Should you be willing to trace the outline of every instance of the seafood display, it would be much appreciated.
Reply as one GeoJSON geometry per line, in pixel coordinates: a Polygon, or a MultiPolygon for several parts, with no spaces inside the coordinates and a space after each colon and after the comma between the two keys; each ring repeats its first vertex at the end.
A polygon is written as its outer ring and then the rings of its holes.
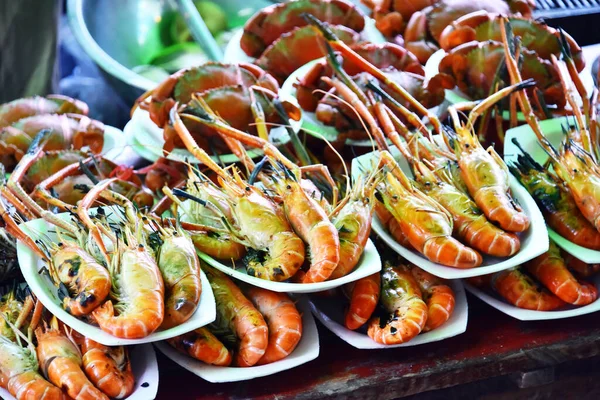
{"type": "Polygon", "coordinates": [[[519,319],[514,310],[537,313],[529,319],[563,318],[600,310],[597,275],[600,266],[563,243],[567,241],[591,252],[600,251],[600,165],[598,89],[589,94],[580,75],[586,64],[581,47],[567,33],[532,19],[532,0],[455,0],[361,0],[372,12],[373,21],[347,0],[294,0],[263,7],[246,22],[238,45],[250,59],[206,62],[181,69],[139,97],[130,111],[163,131],[162,157],[146,163],[109,156],[116,146],[107,126],[89,117],[86,103],[60,95],[24,98],[0,106],[0,283],[9,277],[29,284],[27,291],[15,290],[0,298],[0,386],[17,399],[128,399],[139,387],[129,345],[153,343],[170,359],[211,383],[247,380],[293,368],[319,356],[319,339],[313,315],[335,334],[359,350],[411,346],[460,335],[468,328],[465,287],[486,303],[498,302],[514,311],[499,310],[519,319]],[[520,125],[520,111],[547,159],[539,159],[520,136],[506,141],[519,150],[510,155],[486,144],[491,130],[503,141],[505,128],[520,125]],[[539,124],[554,113],[563,114],[564,128],[559,145],[539,124]],[[441,48],[438,73],[426,76],[424,63],[441,48]],[[449,105],[445,92],[456,87],[472,100],[449,105]],[[373,23],[389,42],[368,42],[365,27],[373,23]],[[320,124],[312,133],[306,120],[314,116],[320,124]],[[321,135],[318,129],[336,131],[336,136],[321,135]]]}
{"type": "Polygon", "coordinates": [[[581,270],[581,262],[561,251],[555,243],[551,241],[549,251],[521,266],[489,275],[472,278],[466,280],[472,285],[484,289],[491,289],[507,302],[516,307],[529,310],[544,311],[555,311],[564,309],[568,306],[586,306],[596,301],[598,296],[598,288],[586,280],[594,273],[592,265],[589,270],[581,270]]]}
{"type": "MultiPolygon", "coordinates": [[[[577,66],[566,40],[562,41],[562,49],[566,72],[561,71],[558,82],[565,91],[565,101],[571,106],[576,126],[563,128],[566,139],[558,150],[545,138],[527,92],[516,93],[518,103],[539,144],[548,156],[547,166],[543,167],[525,153],[519,154],[512,168],[528,191],[532,192],[544,213],[549,225],[565,238],[584,247],[593,249],[597,246],[595,242],[600,227],[598,209],[598,194],[600,179],[598,161],[598,127],[593,114],[596,107],[594,95],[591,100],[577,73],[577,66]],[[569,85],[572,81],[584,104],[579,106],[569,85]]],[[[516,38],[510,24],[504,19],[501,27],[506,64],[513,83],[519,83],[523,79],[511,45],[516,38]]],[[[560,62],[552,55],[552,63],[558,67],[560,62]]],[[[522,150],[516,138],[513,143],[522,150]]]]}
{"type": "Polygon", "coordinates": [[[0,302],[0,306],[3,322],[0,332],[0,374],[2,378],[0,385],[18,400],[25,399],[110,399],[125,399],[135,391],[135,377],[132,371],[128,347],[106,347],[74,332],[44,309],[34,297],[25,294],[27,290],[19,289],[18,293],[13,290],[5,295],[0,302]]]}
{"type": "MultiPolygon", "coordinates": [[[[321,299],[314,296],[312,301],[317,313],[325,315],[339,325],[334,332],[349,343],[359,348],[372,348],[368,344],[359,342],[356,334],[350,335],[350,331],[369,337],[373,342],[380,345],[395,346],[408,343],[420,334],[442,328],[455,312],[456,294],[447,281],[436,277],[417,267],[393,255],[385,255],[384,267],[380,272],[343,286],[340,290],[321,299]]],[[[328,328],[331,322],[327,321],[328,328]]]]}
{"type": "Polygon", "coordinates": [[[169,344],[182,353],[208,364],[225,367],[231,366],[240,367],[269,364],[283,359],[291,354],[301,340],[303,330],[302,319],[293,301],[287,294],[274,292],[256,287],[242,288],[226,275],[203,263],[202,268],[206,273],[211,284],[217,305],[217,320],[208,326],[168,340],[169,344]]]}

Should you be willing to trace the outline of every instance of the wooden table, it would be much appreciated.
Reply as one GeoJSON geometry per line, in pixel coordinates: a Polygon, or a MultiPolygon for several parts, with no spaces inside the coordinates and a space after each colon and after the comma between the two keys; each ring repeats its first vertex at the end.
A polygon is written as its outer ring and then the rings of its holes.
{"type": "MultiPolygon", "coordinates": [[[[600,318],[595,314],[557,321],[521,322],[505,315],[469,295],[469,323],[465,334],[439,342],[407,348],[384,350],[358,350],[348,345],[329,332],[323,325],[319,324],[321,353],[317,359],[297,368],[274,375],[250,381],[222,384],[211,384],[184,370],[159,354],[160,380],[157,399],[207,399],[250,398],[305,399],[322,398],[391,399],[488,379],[509,376],[505,383],[489,383],[496,391],[515,390],[519,387],[534,387],[540,384],[548,385],[554,381],[555,367],[563,363],[586,359],[600,355],[600,318]]],[[[600,392],[600,383],[591,379],[587,386],[579,384],[570,391],[583,390],[588,395],[592,389],[600,392]]],[[[600,359],[587,362],[594,365],[579,367],[589,374],[600,363],[600,359]]],[[[567,369],[575,369],[582,363],[578,361],[567,369]]]]}

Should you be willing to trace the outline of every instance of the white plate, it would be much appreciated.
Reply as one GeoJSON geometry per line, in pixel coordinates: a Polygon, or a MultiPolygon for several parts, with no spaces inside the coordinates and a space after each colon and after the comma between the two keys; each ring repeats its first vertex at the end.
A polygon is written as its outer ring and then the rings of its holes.
{"type": "MultiPolygon", "coordinates": [[[[523,309],[512,305],[508,303],[496,293],[492,289],[484,291],[465,282],[464,283],[466,290],[489,305],[506,314],[514,318],[524,321],[543,320],[547,320],[567,318],[578,316],[600,311],[600,297],[592,303],[585,306],[578,307],[570,305],[555,311],[536,311],[523,309]]],[[[595,285],[597,289],[600,289],[600,275],[596,275],[588,280],[595,285]]]]}
{"type": "MultiPolygon", "coordinates": [[[[157,393],[159,381],[159,374],[155,351],[151,344],[142,344],[129,348],[132,370],[135,379],[135,388],[132,394],[124,400],[143,400],[154,399],[157,393]]],[[[16,400],[8,391],[0,387],[0,399],[11,400],[16,400]]]]}
{"type": "Polygon", "coordinates": [[[297,303],[298,309],[302,315],[303,330],[303,334],[300,341],[294,351],[287,357],[279,361],[270,364],[258,366],[241,368],[242,367],[225,367],[209,365],[203,362],[181,353],[169,345],[168,343],[162,342],[155,343],[156,347],[169,358],[182,367],[202,378],[213,383],[233,382],[253,379],[270,375],[299,366],[317,358],[319,354],[319,340],[317,328],[307,303],[303,298],[297,303]]]}
{"type": "MultiPolygon", "coordinates": [[[[516,138],[525,151],[534,158],[534,160],[543,165],[547,161],[548,157],[544,150],[540,146],[534,133],[529,125],[524,125],[507,131],[504,143],[504,158],[507,163],[517,160],[517,155],[521,153],[516,146],[512,143],[512,139],[516,138]]],[[[548,228],[548,234],[562,249],[589,264],[600,263],[600,251],[585,248],[570,241],[560,235],[552,229],[548,228]]],[[[567,118],[563,117],[539,122],[545,137],[557,148],[565,137],[561,127],[563,125],[568,126],[567,118]]],[[[570,117],[568,121],[574,121],[570,117]]]]}
{"type": "MultiPolygon", "coordinates": [[[[511,174],[510,179],[510,187],[514,198],[519,203],[530,220],[530,228],[525,232],[519,234],[521,245],[520,251],[509,258],[498,258],[482,254],[483,262],[481,266],[469,269],[460,269],[441,265],[430,261],[417,251],[408,249],[399,244],[387,231],[377,218],[373,218],[373,230],[395,251],[409,261],[434,275],[447,279],[456,279],[484,275],[510,268],[521,264],[543,253],[548,250],[549,244],[545,223],[543,217],[534,200],[511,174]]],[[[372,167],[372,163],[377,161],[378,152],[366,154],[354,159],[352,163],[352,172],[353,180],[362,174],[361,168],[368,172],[372,167]]],[[[399,162],[400,166],[407,176],[412,177],[411,169],[405,159],[395,147],[391,147],[390,152],[399,162]]]]}
{"type": "MultiPolygon", "coordinates": [[[[147,160],[154,162],[163,157],[163,153],[162,149],[165,142],[163,136],[163,130],[155,125],[152,121],[147,111],[138,108],[134,113],[131,120],[125,125],[124,132],[128,143],[138,155],[147,160]]],[[[201,163],[186,149],[174,149],[167,158],[173,160],[181,162],[188,162],[194,164],[201,163]]],[[[271,143],[285,143],[289,140],[289,136],[284,128],[280,127],[276,127],[270,130],[269,136],[271,143]]],[[[230,164],[239,161],[238,157],[233,154],[223,154],[218,157],[211,156],[212,159],[226,164],[230,164]]],[[[248,153],[250,157],[254,158],[262,154],[262,150],[249,149],[248,153]]]]}
{"type": "MultiPolygon", "coordinates": [[[[429,79],[439,73],[439,65],[447,53],[442,48],[433,54],[428,60],[425,66],[425,76],[429,79]]],[[[458,104],[458,103],[471,101],[469,96],[456,87],[453,89],[446,89],[445,92],[447,101],[452,104],[458,104]]],[[[594,86],[593,80],[590,71],[587,67],[579,74],[588,94],[591,94],[594,86]]],[[[517,112],[517,120],[522,122],[526,121],[522,112],[517,112]]],[[[503,114],[503,120],[510,120],[510,113],[506,110],[503,114]]],[[[580,100],[577,96],[577,101],[581,104],[580,100]]],[[[578,92],[573,88],[574,93],[578,92]]]]}
{"type": "Polygon", "coordinates": [[[351,273],[340,278],[323,282],[313,283],[302,283],[274,282],[247,275],[245,268],[239,266],[235,269],[203,253],[198,251],[199,257],[213,267],[230,276],[246,283],[276,292],[297,293],[313,293],[332,289],[357,280],[372,274],[381,270],[381,261],[378,253],[373,243],[369,239],[367,244],[356,268],[351,273]]]}
{"type": "MultiPolygon", "coordinates": [[[[225,49],[224,53],[223,62],[228,63],[254,63],[254,58],[248,56],[241,48],[240,44],[243,33],[243,28],[239,28],[232,36],[225,49]]],[[[386,41],[385,37],[379,32],[375,26],[375,20],[365,16],[365,27],[361,33],[361,39],[374,43],[385,43],[386,41]]]]}
{"type": "Polygon", "coordinates": [[[453,313],[446,323],[434,330],[420,334],[408,342],[395,345],[388,345],[380,344],[374,341],[367,335],[365,326],[355,331],[347,329],[344,325],[345,311],[346,306],[343,301],[334,301],[330,298],[323,298],[313,297],[310,302],[312,312],[318,320],[337,336],[352,346],[359,349],[384,349],[400,347],[409,347],[442,340],[464,333],[466,330],[468,318],[468,306],[464,288],[460,280],[448,281],[455,294],[455,307],[453,313]]]}
{"type": "MultiPolygon", "coordinates": [[[[200,302],[196,311],[190,319],[178,326],[162,331],[158,331],[142,339],[122,339],[103,331],[98,327],[87,323],[71,315],[63,309],[56,293],[56,288],[45,274],[43,275],[38,272],[45,264],[32,250],[20,241],[17,242],[17,255],[21,270],[31,290],[48,310],[67,325],[79,333],[99,343],[109,346],[128,345],[153,342],[167,339],[185,333],[213,322],[216,316],[216,307],[211,287],[204,273],[201,273],[202,292],[200,302]]],[[[34,239],[44,234],[51,240],[55,240],[56,236],[53,231],[54,227],[41,219],[35,219],[19,226],[34,239]]],[[[68,213],[57,214],[61,219],[66,220],[70,218],[68,213]]],[[[108,210],[107,215],[116,214],[108,210]]]]}

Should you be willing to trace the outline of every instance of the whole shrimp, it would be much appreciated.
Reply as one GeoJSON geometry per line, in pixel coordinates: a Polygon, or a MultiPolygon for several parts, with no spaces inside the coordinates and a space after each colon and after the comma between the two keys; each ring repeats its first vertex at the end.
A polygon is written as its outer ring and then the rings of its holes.
{"type": "Polygon", "coordinates": [[[179,351],[205,363],[220,366],[229,366],[232,361],[232,353],[207,327],[202,327],[187,333],[167,340],[169,344],[179,351]]]}
{"type": "MultiPolygon", "coordinates": [[[[528,154],[522,150],[522,154],[518,155],[516,162],[509,166],[512,173],[530,193],[542,211],[549,226],[562,236],[576,244],[591,249],[600,250],[600,233],[584,216],[579,209],[571,193],[558,178],[545,169],[528,154]]],[[[513,137],[513,143],[519,147],[518,141],[513,137]]]]}
{"type": "MultiPolygon", "coordinates": [[[[19,326],[26,319],[33,308],[33,299],[29,296],[22,305],[18,300],[10,301],[11,306],[2,311],[2,319],[11,331],[11,337],[0,334],[0,386],[5,388],[18,400],[66,400],[67,396],[60,389],[49,382],[40,374],[36,349],[31,339],[31,334],[34,327],[30,326],[28,338],[19,330],[19,326]],[[26,348],[21,345],[21,339],[27,343],[26,348]],[[18,313],[13,312],[20,308],[18,313]]],[[[38,318],[34,315],[31,320],[35,327],[38,318]]],[[[9,304],[4,302],[3,306],[9,304]]],[[[40,313],[44,309],[40,308],[40,313]]]]}
{"type": "Polygon", "coordinates": [[[386,163],[394,165],[392,172],[384,171],[385,177],[385,182],[377,187],[386,207],[398,221],[403,232],[413,247],[432,261],[448,266],[459,268],[471,268],[479,266],[482,261],[481,255],[474,250],[464,245],[452,237],[453,225],[452,219],[448,212],[438,203],[418,190],[414,186],[395,164],[393,157],[387,152],[381,152],[381,160],[387,159],[386,163]]]}
{"type": "Polygon", "coordinates": [[[67,396],[60,389],[49,382],[38,372],[38,362],[34,346],[30,343],[28,347],[22,347],[18,344],[5,337],[0,335],[0,374],[2,386],[6,388],[17,400],[66,400],[67,396]]]}
{"type": "Polygon", "coordinates": [[[257,364],[258,365],[268,364],[282,359],[291,354],[299,343],[302,336],[302,318],[294,303],[287,294],[274,292],[253,286],[244,291],[248,297],[263,316],[268,325],[269,333],[268,345],[264,354],[257,364]]]}
{"type": "MultiPolygon", "coordinates": [[[[530,222],[528,217],[511,196],[509,188],[509,174],[508,167],[491,146],[485,151],[470,125],[463,125],[460,121],[456,108],[450,107],[449,112],[453,119],[455,131],[444,130],[444,137],[454,151],[460,167],[462,177],[473,199],[489,220],[496,223],[504,230],[514,232],[521,232],[528,229],[530,222]]],[[[472,112],[475,116],[479,114],[480,110],[514,91],[521,88],[517,85],[503,89],[476,106],[472,112]]]]}
{"type": "Polygon", "coordinates": [[[294,230],[308,246],[311,265],[303,280],[304,283],[312,283],[325,281],[332,275],[340,261],[340,241],[338,231],[321,206],[303,190],[297,179],[289,171],[284,170],[275,183],[278,193],[282,198],[284,212],[294,230]]]}
{"type": "Polygon", "coordinates": [[[223,222],[228,223],[228,233],[235,237],[238,242],[253,250],[246,255],[247,270],[250,275],[273,281],[283,281],[293,276],[300,268],[304,260],[305,252],[304,243],[292,229],[279,207],[259,189],[246,183],[234,168],[233,176],[214,162],[207,153],[197,146],[174,108],[171,113],[171,118],[178,133],[186,146],[191,153],[219,175],[221,186],[227,195],[232,208],[232,221],[224,215],[223,222]]]}
{"type": "Polygon", "coordinates": [[[414,167],[415,177],[422,191],[438,202],[452,215],[455,234],[468,245],[484,253],[498,257],[508,257],[516,253],[520,248],[520,240],[515,234],[506,232],[489,222],[479,208],[468,195],[455,187],[451,182],[451,178],[442,171],[434,172],[423,163],[416,161],[414,167]]]}
{"type": "Polygon", "coordinates": [[[52,323],[53,327],[41,328],[36,328],[37,348],[37,353],[39,361],[45,376],[53,383],[64,390],[72,398],[77,400],[92,399],[97,399],[108,400],[108,397],[95,387],[87,378],[82,369],[82,357],[80,351],[72,340],[60,331],[57,326],[57,321],[54,316],[52,323]]]}
{"type": "Polygon", "coordinates": [[[506,270],[496,273],[492,276],[491,283],[495,291],[511,304],[517,307],[531,310],[544,311],[551,311],[556,309],[565,305],[566,303],[546,289],[541,287],[528,276],[523,273],[518,266],[515,268],[506,270]]]}
{"type": "Polygon", "coordinates": [[[175,228],[164,228],[157,224],[160,234],[158,239],[161,243],[158,251],[157,262],[165,287],[165,314],[161,329],[167,329],[179,325],[189,319],[197,309],[202,289],[200,277],[200,264],[192,241],[188,234],[179,225],[175,228]]]}
{"type": "Polygon", "coordinates": [[[578,282],[568,270],[557,246],[553,241],[550,241],[550,246],[547,252],[526,263],[527,271],[535,277],[555,295],[562,300],[568,303],[581,306],[586,305],[596,300],[598,294],[595,286],[587,282],[578,282]]]}
{"type": "Polygon", "coordinates": [[[82,363],[86,374],[92,383],[105,394],[111,398],[122,399],[130,396],[134,389],[135,379],[132,372],[127,348],[122,346],[108,347],[100,344],[86,337],[81,346],[83,356],[82,363]]]}
{"type": "Polygon", "coordinates": [[[455,304],[455,296],[453,291],[448,285],[444,284],[443,280],[413,265],[410,270],[417,283],[418,283],[428,308],[428,316],[426,324],[423,330],[425,332],[438,328],[442,325],[449,319],[453,312],[455,304]]]}
{"type": "MultiPolygon", "coordinates": [[[[133,205],[128,200],[106,190],[113,179],[103,181],[94,187],[84,198],[79,205],[78,214],[87,226],[97,228],[103,224],[92,221],[88,214],[89,207],[101,193],[124,205],[130,223],[135,224],[132,229],[126,224],[121,231],[126,241],[113,239],[117,249],[112,257],[105,256],[110,262],[109,268],[113,282],[113,292],[112,297],[118,302],[113,306],[112,300],[108,300],[104,304],[93,311],[93,316],[101,329],[117,337],[130,339],[146,337],[155,331],[162,324],[164,317],[164,283],[156,261],[146,242],[143,221],[137,220],[130,214],[135,213],[133,205]]],[[[106,228],[103,233],[111,233],[106,228]]],[[[102,241],[101,236],[98,241],[102,241]]]]}
{"type": "Polygon", "coordinates": [[[350,292],[350,303],[345,314],[344,325],[351,330],[356,330],[365,324],[371,317],[379,301],[381,286],[381,274],[379,272],[360,279],[355,282],[345,285],[344,289],[350,292]]]}
{"type": "Polygon", "coordinates": [[[365,184],[361,182],[357,183],[348,195],[349,199],[346,204],[334,211],[332,221],[335,227],[338,231],[340,246],[340,259],[337,266],[329,277],[330,280],[339,278],[344,276],[351,272],[357,265],[367,243],[371,230],[371,224],[375,202],[374,191],[376,187],[377,181],[372,181],[365,184]]]}
{"type": "Polygon", "coordinates": [[[211,285],[217,305],[217,322],[218,328],[233,333],[239,342],[235,357],[235,365],[242,367],[249,367],[258,363],[265,353],[268,345],[268,327],[262,315],[244,295],[231,279],[221,272],[203,264],[202,268],[206,273],[211,285]]]}
{"type": "Polygon", "coordinates": [[[395,266],[385,261],[381,277],[381,292],[380,303],[385,312],[389,313],[384,317],[375,317],[370,320],[368,328],[368,334],[375,342],[383,344],[398,344],[408,342],[420,333],[425,326],[428,316],[427,306],[423,301],[419,287],[410,272],[401,266],[395,266]]]}
{"type": "MultiPolygon", "coordinates": [[[[303,282],[307,283],[324,281],[332,274],[340,260],[338,232],[319,203],[305,192],[300,182],[299,167],[290,162],[269,142],[233,128],[215,118],[202,104],[198,104],[194,111],[197,116],[195,120],[219,131],[222,136],[255,147],[260,148],[265,152],[267,159],[272,165],[277,175],[272,176],[274,182],[272,186],[281,198],[285,215],[296,234],[307,244],[311,262],[311,267],[304,277],[303,282]]],[[[227,179],[220,168],[203,152],[196,145],[192,137],[174,108],[171,113],[171,120],[183,142],[189,151],[215,171],[222,179],[227,179]]],[[[256,168],[253,172],[257,176],[261,168],[256,168]]],[[[296,269],[290,276],[295,275],[296,269]]]]}

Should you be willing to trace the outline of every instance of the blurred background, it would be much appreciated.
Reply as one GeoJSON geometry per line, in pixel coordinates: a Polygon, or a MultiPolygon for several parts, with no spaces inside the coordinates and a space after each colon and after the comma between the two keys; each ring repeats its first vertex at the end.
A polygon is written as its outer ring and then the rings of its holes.
{"type": "MultiPolygon", "coordinates": [[[[135,98],[158,83],[169,74],[185,66],[202,63],[208,59],[202,50],[193,40],[173,0],[22,0],[0,2],[0,87],[4,88],[0,95],[0,103],[28,95],[57,92],[83,100],[89,104],[91,117],[120,128],[128,121],[130,108],[135,98]]],[[[583,46],[600,42],[600,0],[536,0],[536,18],[542,18],[551,26],[562,26],[583,46]]],[[[277,1],[273,0],[195,0],[195,4],[217,42],[223,48],[233,35],[256,10],[277,1]]]]}

